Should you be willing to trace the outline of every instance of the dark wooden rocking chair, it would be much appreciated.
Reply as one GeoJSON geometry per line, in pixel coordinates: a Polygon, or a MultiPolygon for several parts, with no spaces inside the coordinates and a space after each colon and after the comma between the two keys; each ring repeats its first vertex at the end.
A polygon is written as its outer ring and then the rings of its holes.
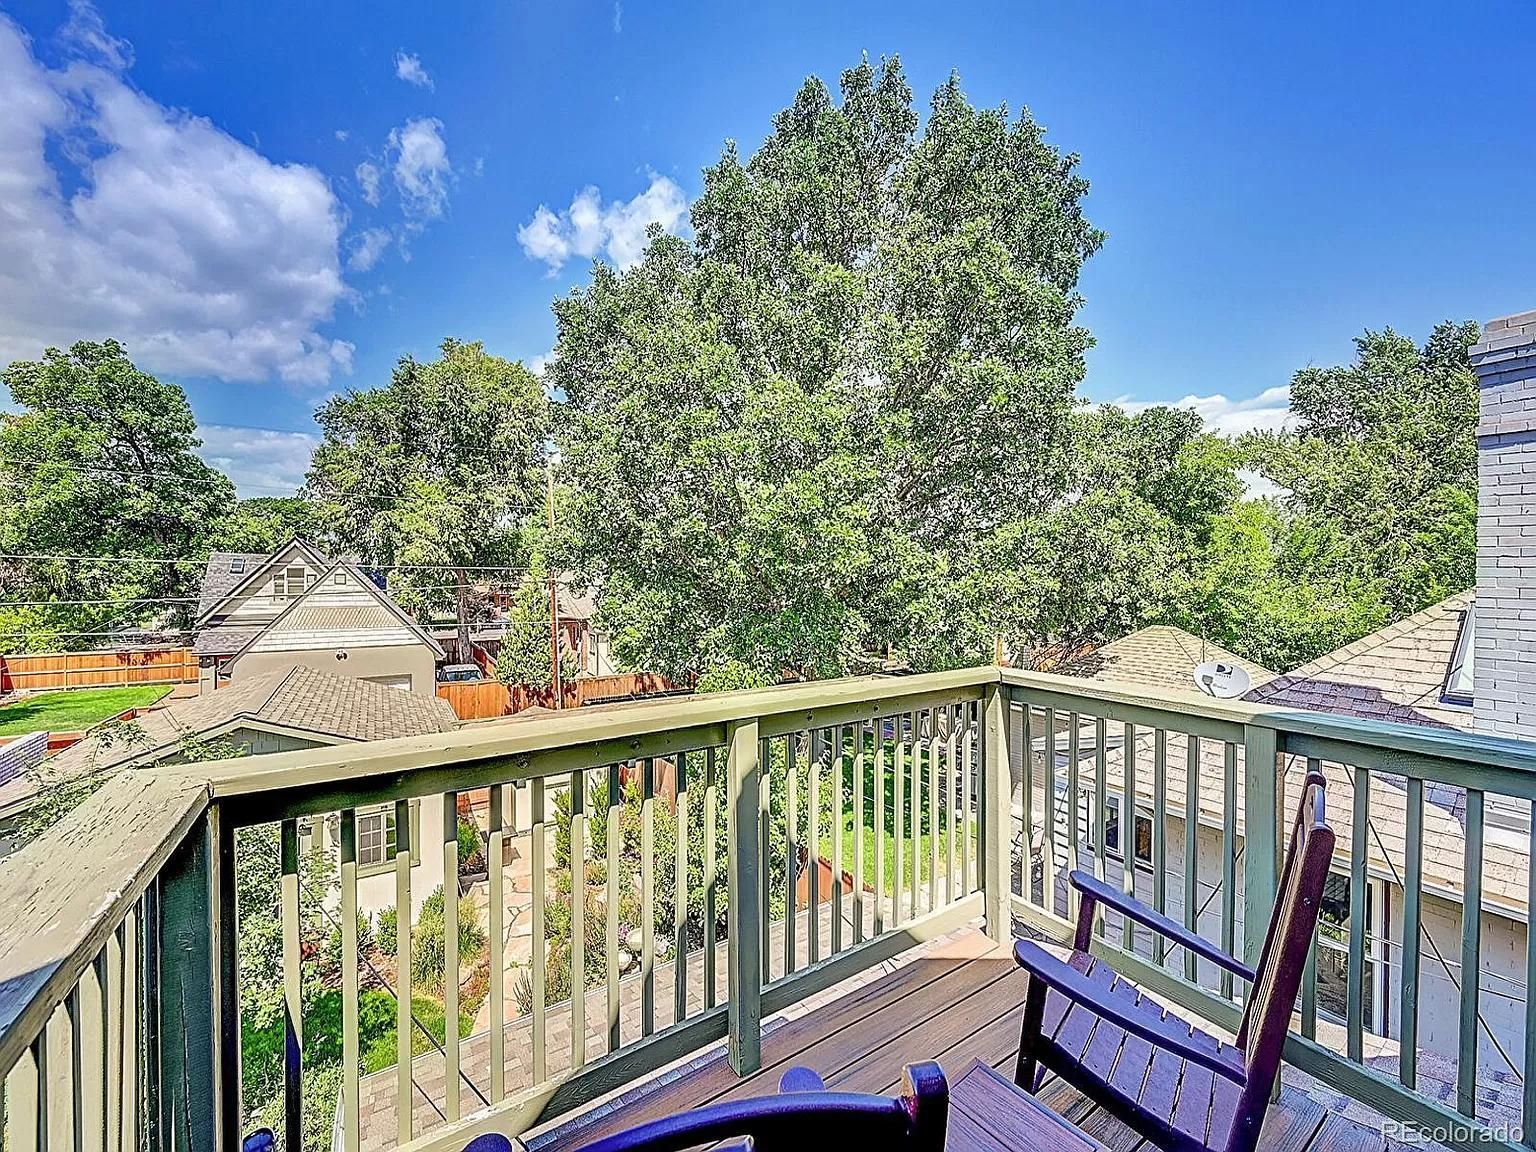
{"type": "Polygon", "coordinates": [[[1306,779],[1280,879],[1278,895],[1256,971],[1151,908],[1088,875],[1074,870],[1068,880],[1081,894],[1073,954],[1065,962],[1028,939],[1015,942],[1015,960],[1029,975],[1015,1082],[1033,1092],[1043,1066],[1162,1147],[1179,1152],[1253,1152],[1270,1101],[1334,849],[1334,834],[1325,822],[1325,780],[1315,772],[1306,779]],[[1102,904],[1251,984],[1236,1044],[1224,1044],[1168,1012],[1089,952],[1095,909],[1102,904]]]}

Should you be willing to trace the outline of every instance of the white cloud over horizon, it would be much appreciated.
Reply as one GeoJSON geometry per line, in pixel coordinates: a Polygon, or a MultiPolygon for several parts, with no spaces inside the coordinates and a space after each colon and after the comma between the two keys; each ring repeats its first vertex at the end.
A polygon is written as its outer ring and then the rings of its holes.
{"type": "Polygon", "coordinates": [[[421,62],[418,55],[399,50],[395,58],[396,78],[412,85],[430,90],[435,89],[434,81],[421,62]]]}
{"type": "Polygon", "coordinates": [[[358,234],[354,237],[348,259],[348,269],[362,273],[371,270],[378,262],[386,250],[392,238],[390,231],[384,228],[370,228],[358,234]]]}
{"type": "Polygon", "coordinates": [[[112,337],[121,340],[140,364],[150,370],[246,381],[278,378],[293,385],[318,386],[351,367],[353,345],[320,332],[349,290],[342,277],[339,247],[346,215],[323,174],[306,165],[275,162],[200,116],[161,105],[128,82],[132,46],[110,35],[93,7],[77,1],[59,39],[70,59],[56,70],[40,62],[27,35],[10,17],[0,19],[0,205],[0,360],[37,357],[45,346],[112,337]]]}
{"type": "Polygon", "coordinates": [[[1174,401],[1139,401],[1126,397],[1115,400],[1114,405],[1134,414],[1158,406],[1193,410],[1201,415],[1208,430],[1228,435],[1235,435],[1251,431],[1277,431],[1287,427],[1290,420],[1290,385],[1267,388],[1256,396],[1234,399],[1218,393],[1207,396],[1189,395],[1174,401]]]}
{"type": "Polygon", "coordinates": [[[202,425],[198,430],[204,444],[198,453],[205,461],[230,477],[242,498],[293,495],[302,485],[315,448],[320,442],[319,434],[219,425],[202,425]]]}
{"type": "Polygon", "coordinates": [[[599,189],[589,184],[576,194],[567,209],[557,213],[541,203],[531,219],[518,230],[518,239],[527,257],[545,263],[553,275],[572,257],[590,259],[601,253],[621,270],[638,262],[645,251],[649,226],[657,223],[665,232],[675,232],[686,217],[687,202],[681,188],[668,177],[652,173],[648,187],[628,201],[614,199],[604,203],[599,189]]]}

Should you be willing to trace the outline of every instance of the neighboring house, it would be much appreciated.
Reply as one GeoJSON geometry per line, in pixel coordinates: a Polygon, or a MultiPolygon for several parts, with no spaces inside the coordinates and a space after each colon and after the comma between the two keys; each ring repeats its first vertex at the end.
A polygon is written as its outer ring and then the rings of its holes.
{"type": "Polygon", "coordinates": [[[1077,656],[1053,670],[1059,674],[1117,682],[1156,690],[1195,691],[1194,670],[1201,664],[1214,661],[1241,667],[1248,674],[1251,684],[1257,685],[1273,678],[1276,674],[1223,648],[1174,626],[1158,625],[1145,628],[1086,654],[1077,656]]]}
{"type": "Polygon", "coordinates": [[[435,694],[435,667],[445,654],[443,646],[396,605],[389,595],[352,563],[331,561],[301,539],[269,556],[215,552],[209,560],[200,597],[194,644],[203,692],[278,668],[299,664],[423,695],[435,694]]]}
{"type": "MultiPolygon", "coordinates": [[[[243,677],[218,690],[142,714],[127,728],[103,729],[46,762],[50,781],[125,769],[177,763],[186,757],[189,744],[227,743],[245,756],[330,745],[441,733],[459,727],[448,703],[436,697],[401,693],[386,686],[307,667],[293,665],[243,677]]],[[[359,905],[367,911],[393,906],[394,805],[358,809],[359,905]]],[[[413,853],[413,904],[417,907],[442,880],[441,853],[413,853]]],[[[413,841],[422,827],[435,830],[442,826],[441,796],[431,795],[412,801],[413,841]]],[[[333,821],[325,827],[325,846],[334,850],[339,832],[333,821]]]]}

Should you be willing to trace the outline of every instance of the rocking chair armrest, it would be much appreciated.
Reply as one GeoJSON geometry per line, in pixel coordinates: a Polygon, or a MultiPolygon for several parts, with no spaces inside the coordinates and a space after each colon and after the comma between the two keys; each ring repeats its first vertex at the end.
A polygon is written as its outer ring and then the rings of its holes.
{"type": "Polygon", "coordinates": [[[1068,878],[1071,884],[1094,902],[1114,909],[1194,954],[1251,983],[1258,978],[1253,970],[1212,943],[1191,932],[1178,922],[1093,876],[1075,869],[1068,878]]]}
{"type": "Polygon", "coordinates": [[[1148,1042],[1157,1048],[1211,1071],[1243,1087],[1248,1081],[1244,1069],[1192,1040],[1186,1026],[1179,1025],[1175,1016],[1172,1024],[1128,1008],[1124,1000],[1118,1000],[1103,987],[1089,980],[1079,971],[1030,940],[1018,939],[1014,945],[1015,960],[1030,978],[1059,993],[1073,1004],[1080,1004],[1097,1016],[1148,1042]]]}

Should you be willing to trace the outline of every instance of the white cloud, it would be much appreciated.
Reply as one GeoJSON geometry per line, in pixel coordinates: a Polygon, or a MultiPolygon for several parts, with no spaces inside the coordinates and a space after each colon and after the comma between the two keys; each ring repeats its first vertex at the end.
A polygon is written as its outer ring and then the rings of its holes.
{"type": "Polygon", "coordinates": [[[204,443],[199,453],[206,462],[230,476],[242,498],[293,494],[301,486],[320,438],[313,434],[217,425],[200,426],[199,433],[204,443]]]}
{"type": "Polygon", "coordinates": [[[1258,430],[1279,430],[1287,426],[1290,419],[1290,389],[1287,384],[1266,389],[1257,396],[1235,400],[1221,394],[1202,396],[1190,395],[1176,401],[1154,402],[1135,401],[1125,398],[1115,401],[1118,406],[1133,414],[1155,406],[1166,406],[1193,410],[1202,416],[1209,430],[1229,435],[1258,430]]]}
{"type": "Polygon", "coordinates": [[[389,154],[393,157],[393,176],[406,216],[420,219],[440,218],[447,205],[448,187],[454,175],[442,134],[444,124],[435,118],[410,119],[403,127],[391,131],[388,141],[389,154]]]}
{"type": "Polygon", "coordinates": [[[385,228],[371,228],[354,237],[348,259],[348,268],[353,271],[366,272],[372,269],[382,257],[391,240],[391,233],[385,228]]]}
{"type": "Polygon", "coordinates": [[[612,27],[614,34],[621,34],[622,30],[622,23],[623,11],[622,0],[614,0],[612,15],[612,27]]]}
{"type": "Polygon", "coordinates": [[[349,132],[345,129],[337,129],[334,133],[334,138],[339,142],[346,142],[349,137],[349,132]]]}
{"type": "Polygon", "coordinates": [[[3,15],[0,21],[0,226],[0,361],[37,356],[45,345],[111,337],[122,340],[139,363],[153,370],[243,380],[281,379],[316,385],[350,366],[351,346],[320,333],[347,292],[338,261],[343,212],[323,175],[308,166],[275,163],[201,117],[162,106],[127,83],[122,73],[132,49],[107,34],[94,10],[77,3],[62,41],[73,59],[57,70],[39,63],[23,30],[3,15]]]}
{"type": "Polygon", "coordinates": [[[397,78],[415,86],[432,90],[435,86],[430,75],[423,66],[418,56],[401,50],[396,53],[395,64],[397,78]]]}
{"type": "Polygon", "coordinates": [[[355,176],[361,189],[363,199],[372,206],[377,206],[380,201],[381,172],[376,165],[368,161],[363,161],[355,168],[355,176]]]}
{"type": "Polygon", "coordinates": [[[685,217],[688,205],[680,187],[668,177],[652,174],[648,187],[629,201],[613,200],[604,205],[600,192],[594,185],[581,189],[564,212],[556,213],[541,203],[532,217],[518,232],[519,241],[528,257],[546,263],[553,273],[573,256],[589,259],[601,253],[622,269],[637,263],[644,253],[649,225],[657,224],[666,232],[675,232],[685,217]]]}

